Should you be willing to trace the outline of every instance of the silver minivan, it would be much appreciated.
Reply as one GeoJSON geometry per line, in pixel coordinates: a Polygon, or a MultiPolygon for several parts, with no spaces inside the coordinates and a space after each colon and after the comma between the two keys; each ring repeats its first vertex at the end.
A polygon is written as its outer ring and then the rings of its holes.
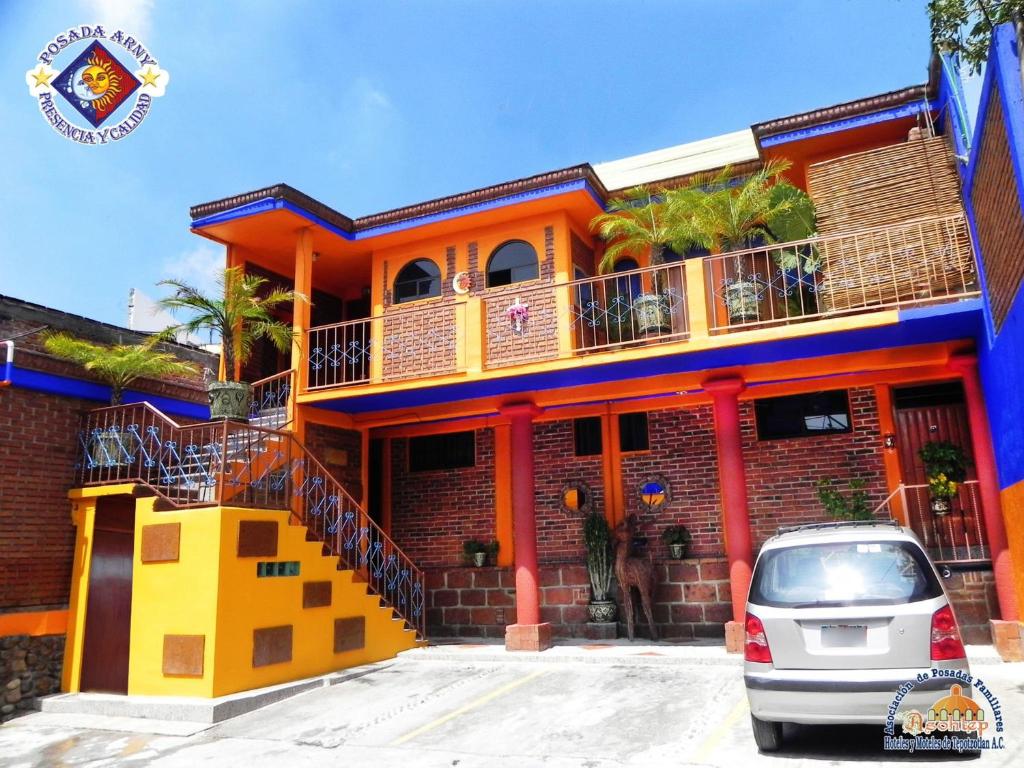
{"type": "MultiPolygon", "coordinates": [[[[954,614],[938,573],[914,533],[893,522],[869,521],[815,524],[782,530],[765,543],[755,563],[747,605],[744,674],[755,740],[760,751],[776,751],[782,743],[782,724],[884,724],[898,687],[933,668],[968,671],[968,664],[954,614]]],[[[916,685],[900,706],[925,711],[948,682],[939,678],[916,685]]]]}

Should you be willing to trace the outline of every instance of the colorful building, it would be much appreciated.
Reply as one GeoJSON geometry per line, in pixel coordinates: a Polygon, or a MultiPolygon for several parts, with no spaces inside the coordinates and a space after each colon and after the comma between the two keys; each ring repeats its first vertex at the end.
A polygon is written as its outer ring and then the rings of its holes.
{"type": "Polygon", "coordinates": [[[598,509],[613,526],[635,514],[658,578],[653,617],[662,638],[724,637],[735,648],[756,548],[780,525],[825,520],[817,486],[862,487],[872,513],[895,517],[914,529],[944,570],[967,642],[990,642],[990,619],[1003,649],[1017,645],[1024,545],[1019,380],[1024,177],[1019,61],[1008,48],[1009,28],[1000,30],[973,145],[967,146],[959,92],[935,59],[927,84],[753,125],[751,129],[608,163],[578,165],[353,220],[284,183],[194,206],[192,231],[226,247],[226,261],[308,295],[286,314],[297,333],[291,356],[260,348],[241,374],[257,383],[251,424],[174,424],[139,405],[90,415],[74,504],[79,543],[70,609],[64,688],[83,689],[92,598],[97,530],[116,532],[111,558],[129,563],[130,641],[124,647],[122,690],[208,696],[279,682],[392,655],[429,635],[504,638],[509,649],[543,649],[558,637],[601,637],[608,629],[589,622],[581,513],[598,509]],[[775,157],[792,162],[788,179],[809,193],[818,212],[815,238],[718,254],[683,252],[654,265],[640,252],[599,273],[604,246],[589,225],[621,191],[640,183],[671,187],[727,165],[744,175],[775,157]],[[972,464],[947,513],[934,511],[918,449],[936,439],[962,446],[972,464]],[[673,561],[659,534],[679,523],[693,534],[687,558],[673,561]],[[471,568],[462,559],[466,540],[497,541],[494,562],[471,568]]]}

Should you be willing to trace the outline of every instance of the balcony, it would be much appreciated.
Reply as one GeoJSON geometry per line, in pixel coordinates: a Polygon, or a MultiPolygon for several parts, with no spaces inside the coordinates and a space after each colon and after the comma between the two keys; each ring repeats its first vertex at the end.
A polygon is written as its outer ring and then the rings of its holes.
{"type": "Polygon", "coordinates": [[[412,307],[392,307],[384,315],[309,329],[307,341],[307,391],[487,372],[561,360],[582,358],[739,332],[978,296],[974,257],[964,215],[954,215],[745,250],[563,283],[536,281],[484,290],[474,295],[427,300],[412,307]]]}

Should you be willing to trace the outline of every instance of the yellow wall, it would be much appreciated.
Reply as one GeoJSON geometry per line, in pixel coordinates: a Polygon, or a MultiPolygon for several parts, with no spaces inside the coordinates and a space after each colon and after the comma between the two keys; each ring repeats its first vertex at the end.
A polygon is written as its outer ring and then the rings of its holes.
{"type": "Polygon", "coordinates": [[[1001,490],[1001,502],[1011,556],[1014,567],[1014,584],[1018,599],[1018,603],[1024,602],[1024,480],[1001,490]]]}
{"type": "MultiPolygon", "coordinates": [[[[352,571],[338,571],[336,558],[323,557],[319,543],[305,541],[306,528],[288,524],[288,512],[219,507],[164,511],[155,511],[156,498],[137,499],[136,510],[128,693],[133,695],[216,696],[293,680],[389,658],[415,645],[415,635],[359,583],[354,583],[352,571]],[[164,635],[205,635],[202,676],[167,676],[163,674],[164,635]],[[253,629],[289,625],[293,627],[292,661],[253,668],[253,629]],[[278,521],[277,556],[237,557],[238,533],[240,520],[278,521]],[[181,523],[178,561],[142,563],[142,528],[150,524],[181,523]],[[363,649],[334,654],[334,619],[364,615],[367,638],[363,649]],[[332,581],[332,605],[303,609],[303,581],[332,581]],[[299,561],[299,576],[256,577],[259,561],[299,561]]],[[[64,691],[79,691],[96,489],[73,492],[73,517],[77,526],[75,564],[68,620],[68,638],[62,684],[64,691]]],[[[100,489],[117,493],[131,492],[131,485],[100,489]]]]}

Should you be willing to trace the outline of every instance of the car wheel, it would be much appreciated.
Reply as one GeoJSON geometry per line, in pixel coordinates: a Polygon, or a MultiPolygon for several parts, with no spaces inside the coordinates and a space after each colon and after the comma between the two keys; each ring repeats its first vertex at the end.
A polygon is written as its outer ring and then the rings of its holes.
{"type": "Polygon", "coordinates": [[[751,721],[754,738],[756,744],[760,752],[773,752],[779,750],[782,744],[782,723],[762,720],[752,715],[751,716],[751,721]]]}

